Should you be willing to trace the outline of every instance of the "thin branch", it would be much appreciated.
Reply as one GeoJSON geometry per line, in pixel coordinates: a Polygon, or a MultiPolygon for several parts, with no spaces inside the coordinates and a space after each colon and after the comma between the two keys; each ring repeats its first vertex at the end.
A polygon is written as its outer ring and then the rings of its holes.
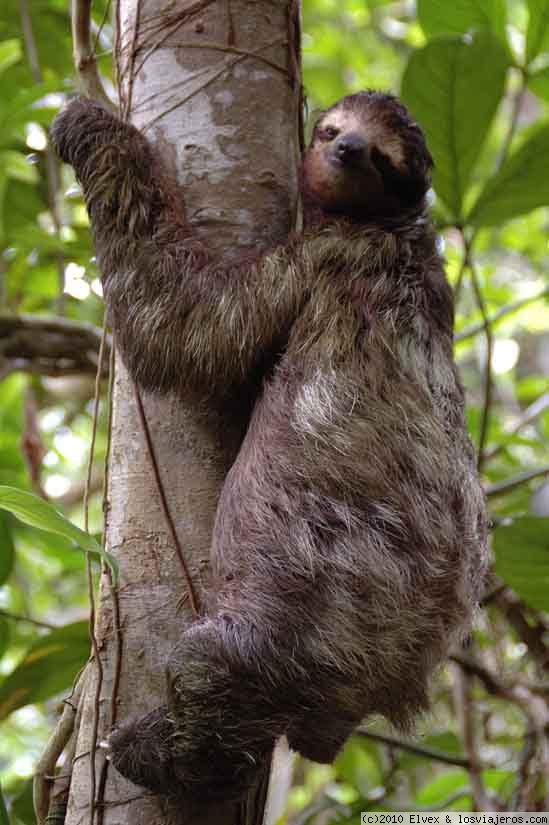
{"type": "MultiPolygon", "coordinates": [[[[535,694],[524,685],[515,680],[515,684],[504,683],[498,675],[491,671],[482,663],[472,657],[455,654],[450,658],[457,663],[465,673],[476,677],[481,681],[488,692],[498,698],[512,702],[521,710],[530,727],[525,736],[533,735],[536,740],[536,748],[533,754],[529,748],[523,757],[524,761],[523,770],[530,773],[530,767],[536,758],[539,765],[537,775],[540,780],[549,775],[549,750],[548,746],[549,714],[546,698],[535,694]]],[[[541,804],[549,804],[549,800],[545,799],[541,804]]]]}
{"type": "Polygon", "coordinates": [[[86,96],[99,102],[110,111],[115,111],[115,107],[107,95],[99,75],[91,33],[91,10],[92,0],[72,0],[72,35],[74,52],[73,54],[74,62],[82,90],[86,96]]]}
{"type": "MultiPolygon", "coordinates": [[[[549,392],[540,397],[525,409],[522,413],[509,427],[505,429],[505,435],[511,437],[515,435],[525,427],[532,423],[543,413],[549,408],[549,392]]],[[[505,449],[505,442],[501,442],[490,449],[484,451],[484,457],[485,462],[492,459],[505,449]]]]}
{"type": "Polygon", "coordinates": [[[473,290],[483,321],[486,346],[486,363],[484,375],[484,397],[478,443],[477,464],[480,473],[484,460],[484,449],[488,433],[491,409],[493,390],[492,358],[493,348],[493,334],[484,299],[478,278],[476,267],[469,256],[469,268],[473,290]]]}
{"type": "MultiPolygon", "coordinates": [[[[549,287],[546,287],[537,294],[518,300],[503,307],[487,320],[491,327],[492,327],[501,320],[521,310],[525,307],[544,298],[549,296],[549,287]]],[[[480,322],[469,327],[456,335],[454,339],[456,344],[469,339],[484,331],[485,327],[484,322],[480,322]]]]}
{"type": "Polygon", "coordinates": [[[50,795],[56,763],[69,741],[74,729],[75,717],[87,678],[87,671],[85,670],[80,674],[70,697],[65,701],[63,712],[45,748],[36,765],[33,782],[33,805],[39,825],[43,823],[48,815],[50,795]]]}
{"type": "Polygon", "coordinates": [[[355,733],[355,735],[375,741],[393,748],[409,752],[422,757],[447,764],[463,767],[468,770],[470,766],[470,761],[465,757],[455,755],[443,752],[436,749],[425,747],[415,743],[407,742],[391,736],[368,731],[360,727],[355,733]]]}
{"type": "MultiPolygon", "coordinates": [[[[118,590],[113,581],[112,570],[104,565],[105,572],[107,577],[112,608],[113,622],[113,632],[115,639],[115,663],[110,700],[110,708],[109,727],[112,731],[117,723],[118,705],[118,696],[122,670],[123,650],[123,641],[118,590]]],[[[109,380],[107,396],[108,419],[107,424],[107,447],[105,459],[104,475],[105,481],[104,510],[103,549],[106,549],[107,527],[107,506],[109,461],[110,457],[112,435],[113,391],[115,368],[114,346],[112,347],[109,363],[109,380]]],[[[105,758],[102,765],[99,780],[97,795],[98,825],[103,825],[105,810],[104,798],[107,778],[110,762],[105,758]]]]}
{"type": "Polygon", "coordinates": [[[471,656],[465,655],[458,653],[453,653],[449,658],[458,665],[467,673],[476,677],[481,681],[486,691],[492,695],[505,700],[514,701],[513,689],[501,680],[499,676],[479,661],[471,656]]]}
{"type": "MultiPolygon", "coordinates": [[[[96,611],[91,560],[88,554],[87,559],[87,570],[88,592],[90,608],[90,637],[97,673],[93,709],[93,719],[90,749],[90,785],[89,794],[90,816],[90,825],[93,825],[95,811],[96,791],[96,755],[98,736],[100,708],[100,699],[103,680],[103,665],[101,661],[98,642],[95,631],[95,623],[96,611]]],[[[89,533],[89,500],[98,421],[101,389],[101,377],[105,354],[107,334],[105,318],[102,333],[96,377],[94,399],[91,440],[88,461],[84,499],[84,530],[89,533]]]]}
{"type": "MultiPolygon", "coordinates": [[[[55,498],[55,506],[64,509],[70,509],[82,504],[86,490],[86,479],[75,479],[64,494],[55,498]]],[[[91,482],[89,483],[88,494],[89,496],[98,494],[102,491],[104,483],[104,471],[94,464],[92,471],[91,482]]]]}
{"type": "Polygon", "coordinates": [[[485,487],[485,494],[490,497],[505,494],[524,484],[525,484],[535,479],[549,475],[549,467],[545,467],[525,472],[514,477],[485,487]]]}
{"type": "Polygon", "coordinates": [[[57,625],[34,619],[27,616],[14,613],[1,609],[0,612],[0,617],[15,621],[28,623],[40,629],[53,630],[57,629],[57,625]]]}
{"type": "MultiPolygon", "coordinates": [[[[0,376],[6,376],[17,370],[39,375],[60,376],[79,374],[95,374],[97,370],[97,361],[101,338],[101,331],[90,323],[70,321],[60,317],[25,315],[10,315],[0,314],[0,376]]],[[[110,339],[106,346],[110,348],[110,339]]]]}
{"type": "Polygon", "coordinates": [[[549,648],[545,641],[548,627],[538,617],[532,625],[527,619],[527,609],[514,592],[505,588],[495,596],[495,604],[503,614],[520,639],[527,645],[529,653],[535,660],[541,670],[549,671],[549,648]]]}
{"type": "Polygon", "coordinates": [[[475,707],[472,695],[472,682],[471,673],[463,669],[456,672],[456,697],[458,704],[458,710],[461,723],[463,743],[468,756],[468,768],[475,811],[485,811],[490,809],[482,775],[482,770],[478,754],[476,728],[475,707]]]}
{"type": "Polygon", "coordinates": [[[179,539],[167,500],[151,436],[141,395],[136,384],[134,383],[134,393],[142,430],[145,438],[148,456],[151,464],[165,519],[172,538],[184,577],[191,609],[195,619],[200,618],[200,608],[193,582],[179,539]]]}

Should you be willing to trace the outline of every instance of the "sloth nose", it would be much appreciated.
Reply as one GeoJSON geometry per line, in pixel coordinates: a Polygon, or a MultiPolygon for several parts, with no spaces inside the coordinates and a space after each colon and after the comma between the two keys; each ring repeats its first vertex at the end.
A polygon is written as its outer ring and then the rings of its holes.
{"type": "Polygon", "coordinates": [[[360,135],[352,133],[341,137],[336,141],[334,149],[336,157],[342,161],[351,163],[359,161],[366,154],[367,146],[366,140],[360,135]]]}

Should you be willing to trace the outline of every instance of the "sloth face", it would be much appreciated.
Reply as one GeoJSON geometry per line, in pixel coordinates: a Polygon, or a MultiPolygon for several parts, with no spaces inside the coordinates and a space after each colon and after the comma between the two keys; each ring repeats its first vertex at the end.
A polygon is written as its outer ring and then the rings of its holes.
{"type": "Polygon", "coordinates": [[[422,131],[402,104],[392,96],[376,92],[361,92],[342,99],[324,114],[315,125],[310,145],[305,156],[303,165],[304,195],[313,200],[325,211],[358,217],[394,216],[421,204],[430,184],[430,173],[433,163],[422,131]]]}

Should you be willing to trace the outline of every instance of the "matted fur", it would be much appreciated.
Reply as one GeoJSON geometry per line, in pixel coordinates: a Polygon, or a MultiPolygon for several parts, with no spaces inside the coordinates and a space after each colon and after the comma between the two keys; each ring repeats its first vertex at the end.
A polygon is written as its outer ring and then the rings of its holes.
{"type": "Polygon", "coordinates": [[[224,405],[244,393],[254,402],[251,417],[242,421],[246,435],[221,494],[212,544],[214,584],[207,616],[184,633],[168,664],[169,707],[124,725],[111,735],[112,763],[130,779],[159,793],[184,798],[237,799],[247,791],[276,738],[287,733],[291,746],[308,758],[330,762],[357,724],[374,712],[403,727],[427,705],[427,681],[452,644],[469,632],[487,563],[485,506],[465,425],[463,395],[452,356],[453,306],[424,201],[431,162],[421,131],[396,98],[371,92],[348,97],[336,105],[338,128],[345,129],[347,111],[368,140],[369,159],[348,177],[332,163],[334,145],[318,125],[304,162],[303,187],[307,225],[303,234],[259,259],[228,267],[207,252],[186,224],[180,193],[172,191],[149,144],[134,127],[120,122],[89,101],[74,100],[56,120],[52,132],[62,158],[74,165],[90,212],[108,307],[122,356],[133,377],[148,391],[193,394],[199,403],[224,405]],[[318,181],[328,181],[333,167],[338,196],[329,198],[318,181]],[[346,180],[354,198],[346,201],[346,180]]]}

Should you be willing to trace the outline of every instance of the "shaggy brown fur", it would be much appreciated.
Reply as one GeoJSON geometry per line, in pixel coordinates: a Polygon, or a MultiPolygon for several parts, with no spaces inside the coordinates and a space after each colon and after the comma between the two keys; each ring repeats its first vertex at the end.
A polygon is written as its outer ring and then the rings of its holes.
{"type": "Polygon", "coordinates": [[[228,267],[209,253],[187,226],[178,193],[170,190],[152,148],[140,133],[87,101],[73,101],[57,119],[52,132],[62,158],[73,164],[84,191],[91,218],[108,306],[123,359],[139,385],[152,392],[192,393],[208,404],[224,404],[245,391],[256,400],[241,450],[227,478],[219,505],[212,546],[215,586],[207,617],[184,633],[168,664],[169,706],[116,730],[110,738],[114,765],[134,782],[171,796],[237,799],[247,790],[276,738],[286,733],[292,747],[308,758],[330,762],[363,717],[376,712],[403,727],[427,704],[427,681],[453,642],[468,632],[486,566],[486,524],[483,498],[464,421],[463,396],[452,355],[453,302],[424,202],[432,163],[421,131],[395,97],[366,91],[340,100],[317,124],[303,166],[305,233],[254,262],[228,267]]]}

